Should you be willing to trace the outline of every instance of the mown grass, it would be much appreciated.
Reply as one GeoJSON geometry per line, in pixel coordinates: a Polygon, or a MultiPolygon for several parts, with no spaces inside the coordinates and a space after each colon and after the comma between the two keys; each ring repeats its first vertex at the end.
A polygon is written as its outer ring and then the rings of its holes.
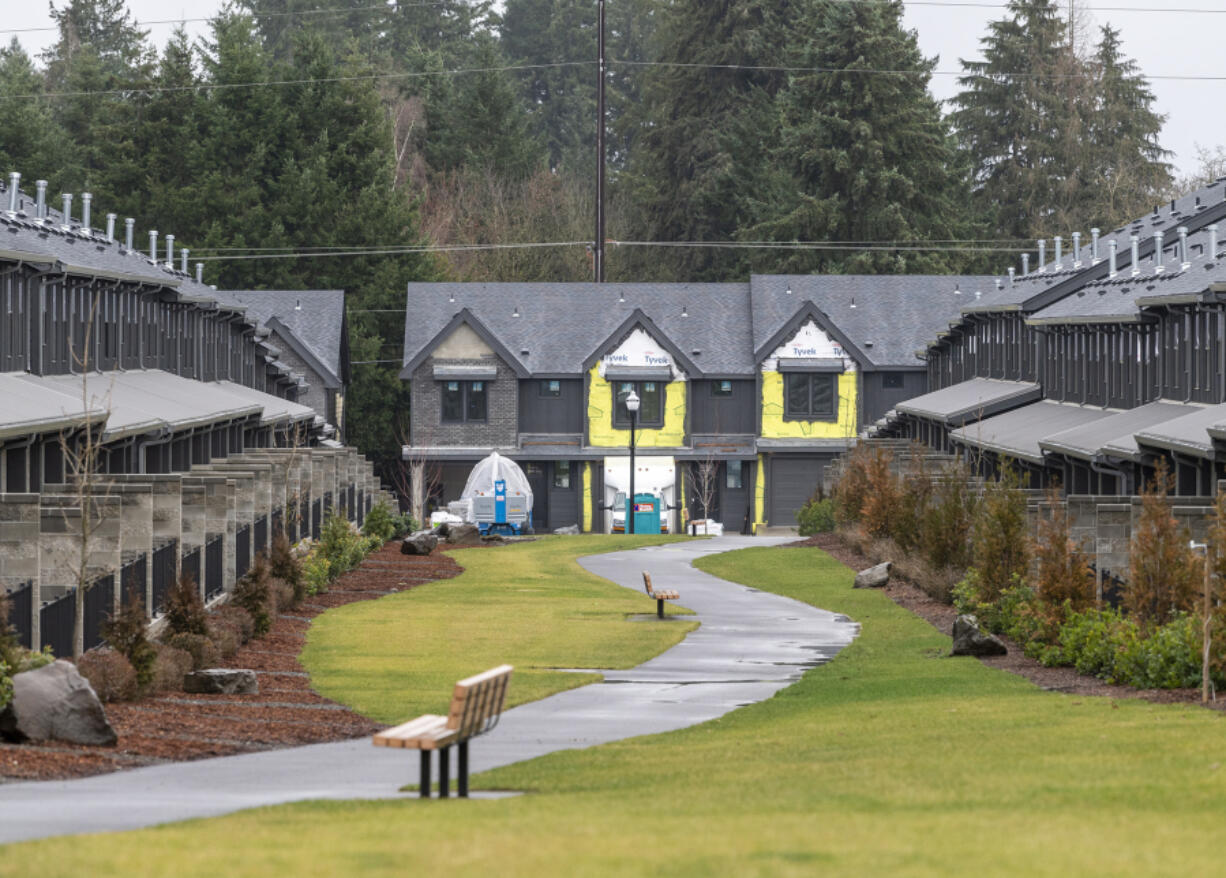
{"type": "Polygon", "coordinates": [[[616,587],[582,569],[575,559],[590,554],[677,541],[681,537],[655,536],[612,537],[604,536],[547,537],[500,547],[451,550],[464,572],[458,577],[431,583],[374,601],[351,604],[322,614],[312,625],[302,657],[316,691],[379,721],[394,724],[424,713],[445,713],[455,681],[505,662],[516,666],[508,696],[510,706],[598,680],[598,675],[550,670],[556,668],[629,668],[677,644],[697,624],[628,625],[626,616],[653,612],[656,606],[647,595],[616,587]]]}
{"type": "Polygon", "coordinates": [[[1215,874],[1221,866],[1218,835],[1226,804],[1222,719],[1199,709],[1051,694],[969,659],[945,658],[949,640],[877,592],[850,590],[851,573],[817,550],[756,548],[700,561],[709,572],[848,614],[864,625],[860,638],[834,660],[771,699],[692,729],[550,756],[480,775],[477,786],[528,790],[531,794],[509,800],[299,804],[120,835],[39,842],[3,849],[0,870],[25,875],[93,874],[294,875],[450,873],[512,875],[1155,875],[1215,874]]]}

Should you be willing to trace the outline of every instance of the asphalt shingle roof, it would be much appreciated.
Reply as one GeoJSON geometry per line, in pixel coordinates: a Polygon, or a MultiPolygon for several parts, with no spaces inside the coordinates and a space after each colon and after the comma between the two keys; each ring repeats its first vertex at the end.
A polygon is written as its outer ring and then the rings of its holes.
{"type": "Polygon", "coordinates": [[[297,291],[275,290],[217,291],[211,293],[219,300],[237,303],[247,308],[247,315],[265,326],[273,317],[315,356],[337,385],[341,384],[342,361],[342,340],[344,328],[344,292],[340,290],[311,290],[297,291]]]}

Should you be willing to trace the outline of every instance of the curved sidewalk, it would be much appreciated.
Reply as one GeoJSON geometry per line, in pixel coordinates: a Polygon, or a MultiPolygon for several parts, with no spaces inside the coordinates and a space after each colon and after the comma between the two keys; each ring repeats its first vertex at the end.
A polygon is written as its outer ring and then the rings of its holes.
{"type": "MultiPolygon", "coordinates": [[[[697,557],[744,547],[777,544],[795,538],[725,537],[586,557],[579,562],[591,572],[641,592],[641,570],[650,570],[655,585],[680,591],[679,604],[694,610],[702,626],[673,648],[629,671],[603,671],[605,680],[506,711],[496,730],[473,745],[470,768],[476,772],[565,749],[583,748],[624,738],[673,730],[716,718],[736,708],[765,699],[797,679],[808,668],[828,660],[855,638],[859,627],[845,618],[793,600],[721,580],[694,569],[689,563],[697,557]]],[[[131,829],[191,818],[214,816],[247,808],[314,799],[371,799],[400,797],[397,786],[416,782],[417,760],[401,750],[374,748],[366,737],[355,740],[137,769],[78,780],[0,784],[0,844],[54,835],[131,829]]],[[[655,609],[644,594],[644,613],[655,609]]]]}

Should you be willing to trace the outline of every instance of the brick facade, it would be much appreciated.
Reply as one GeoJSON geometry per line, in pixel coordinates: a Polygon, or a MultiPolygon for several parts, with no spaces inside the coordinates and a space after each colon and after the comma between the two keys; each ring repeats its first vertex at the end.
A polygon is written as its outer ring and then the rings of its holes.
{"type": "Polygon", "coordinates": [[[493,448],[517,447],[519,399],[518,378],[515,372],[499,359],[495,357],[478,359],[428,359],[413,372],[411,383],[412,406],[411,419],[411,441],[414,446],[451,446],[493,448]],[[487,420],[483,423],[460,423],[442,424],[441,419],[441,382],[433,377],[433,366],[442,364],[458,366],[497,366],[497,377],[487,382],[487,420]]]}

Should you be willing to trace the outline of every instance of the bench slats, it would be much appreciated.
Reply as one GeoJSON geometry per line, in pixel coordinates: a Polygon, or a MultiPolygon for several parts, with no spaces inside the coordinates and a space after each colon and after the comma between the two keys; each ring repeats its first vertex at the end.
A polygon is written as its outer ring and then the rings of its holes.
{"type": "Polygon", "coordinates": [[[373,743],[377,746],[427,750],[440,749],[483,733],[494,726],[503,708],[512,669],[512,665],[502,665],[458,682],[455,687],[448,715],[424,715],[374,735],[373,743]]]}
{"type": "Polygon", "coordinates": [[[647,571],[643,571],[642,575],[646,592],[651,598],[658,600],[675,600],[679,599],[679,593],[675,590],[658,590],[653,588],[651,577],[647,571]]]}
{"type": "Polygon", "coordinates": [[[447,718],[440,715],[424,715],[415,719],[376,734],[373,741],[376,746],[395,747],[413,749],[435,749],[441,746],[447,746],[455,736],[455,731],[447,728],[447,718]]]}

